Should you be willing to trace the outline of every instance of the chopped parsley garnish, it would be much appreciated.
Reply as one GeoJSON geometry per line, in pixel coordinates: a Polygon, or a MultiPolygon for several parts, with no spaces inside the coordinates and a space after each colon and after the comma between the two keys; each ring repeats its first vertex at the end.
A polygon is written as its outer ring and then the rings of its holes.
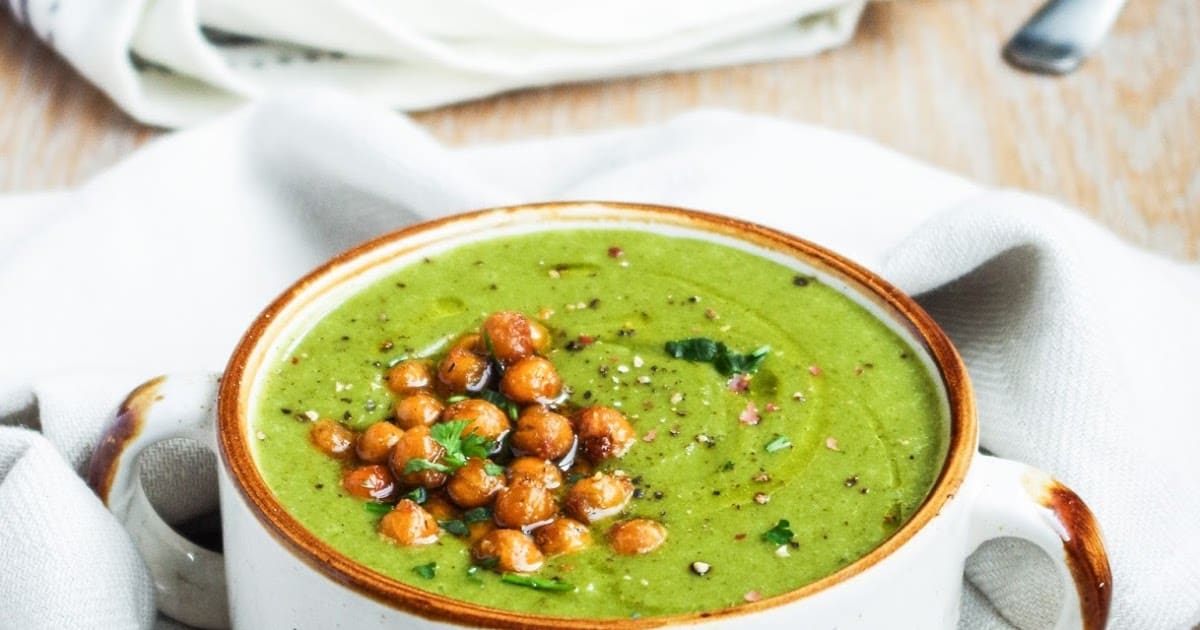
{"type": "Polygon", "coordinates": [[[782,519],[777,522],[775,526],[762,534],[762,539],[767,542],[777,545],[784,545],[790,543],[795,536],[794,532],[790,529],[790,524],[786,519],[782,519]]]}
{"type": "Polygon", "coordinates": [[[576,587],[572,584],[555,578],[548,579],[510,573],[505,573],[501,575],[501,581],[510,584],[527,587],[536,590],[559,592],[573,591],[576,587]]]}
{"type": "Polygon", "coordinates": [[[449,533],[459,536],[465,536],[469,535],[469,531],[465,523],[461,520],[453,520],[439,521],[439,525],[449,533]]]}
{"type": "Polygon", "coordinates": [[[777,435],[765,445],[766,452],[771,453],[776,452],[791,447],[792,443],[788,437],[784,435],[777,435]]]}
{"type": "Polygon", "coordinates": [[[416,574],[425,579],[432,579],[435,577],[438,566],[436,562],[431,562],[426,564],[413,567],[413,570],[416,574]]]}
{"type": "Polygon", "coordinates": [[[413,490],[403,495],[401,498],[412,500],[414,503],[422,504],[427,500],[427,490],[423,487],[418,487],[413,490]]]}
{"type": "Polygon", "coordinates": [[[752,374],[758,371],[770,351],[770,346],[763,346],[747,354],[739,353],[728,348],[724,343],[705,338],[690,338],[676,341],[670,341],[665,344],[665,351],[673,357],[690,361],[711,363],[717,371],[723,375],[728,376],[739,373],[752,374]]]}
{"type": "Polygon", "coordinates": [[[426,470],[434,470],[444,473],[450,473],[465,465],[469,457],[487,458],[493,447],[492,441],[473,432],[464,437],[461,434],[472,420],[463,419],[435,424],[430,431],[432,438],[446,450],[441,463],[421,458],[413,458],[407,462],[403,475],[426,470]]]}
{"type": "Polygon", "coordinates": [[[734,469],[735,465],[733,461],[729,460],[724,463],[721,467],[720,471],[730,471],[734,469]]]}
{"type": "Polygon", "coordinates": [[[372,501],[368,501],[363,504],[364,510],[370,513],[381,516],[386,514],[391,511],[394,506],[389,503],[380,503],[372,501]]]}
{"type": "Polygon", "coordinates": [[[433,470],[444,473],[453,472],[450,467],[439,463],[433,462],[423,458],[412,458],[406,463],[403,474],[409,474],[426,470],[433,470]]]}
{"type": "Polygon", "coordinates": [[[484,463],[484,469],[485,473],[491,476],[497,476],[502,475],[504,471],[503,467],[488,460],[484,463]]]}
{"type": "Polygon", "coordinates": [[[467,524],[469,524],[488,521],[492,519],[492,512],[490,508],[484,507],[478,507],[466,511],[463,515],[463,521],[467,524]]]}

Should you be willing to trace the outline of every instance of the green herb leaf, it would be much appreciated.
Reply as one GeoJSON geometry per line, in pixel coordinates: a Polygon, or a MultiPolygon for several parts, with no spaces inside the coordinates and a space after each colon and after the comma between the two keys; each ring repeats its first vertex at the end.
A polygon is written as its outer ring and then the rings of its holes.
{"type": "Polygon", "coordinates": [[[448,422],[434,424],[430,431],[431,437],[445,449],[446,453],[443,457],[445,464],[443,472],[451,472],[465,465],[468,458],[473,457],[485,458],[490,453],[493,445],[492,441],[473,432],[464,437],[461,434],[470,423],[471,419],[461,419],[448,422]]]}
{"type": "Polygon", "coordinates": [[[465,536],[469,535],[469,531],[465,523],[461,520],[449,520],[445,521],[439,521],[439,525],[449,533],[459,536],[465,536]]]}
{"type": "Polygon", "coordinates": [[[504,471],[503,467],[490,461],[491,460],[486,460],[484,466],[484,471],[489,475],[493,476],[497,476],[502,475],[504,471]]]}
{"type": "Polygon", "coordinates": [[[468,578],[474,581],[478,582],[482,582],[482,578],[477,574],[481,571],[481,567],[473,564],[468,566],[466,570],[466,574],[468,578]]]}
{"type": "Polygon", "coordinates": [[[413,570],[416,574],[425,579],[431,579],[435,577],[438,566],[436,562],[430,562],[430,563],[413,567],[413,570]]]}
{"type": "Polygon", "coordinates": [[[795,536],[794,532],[790,529],[790,523],[786,520],[780,519],[774,527],[762,534],[762,539],[767,542],[777,545],[782,545],[790,543],[795,536]]]}
{"type": "Polygon", "coordinates": [[[563,592],[572,591],[576,588],[574,585],[556,578],[548,579],[509,573],[503,573],[500,580],[506,583],[544,591],[563,592]]]}
{"type": "Polygon", "coordinates": [[[463,401],[469,399],[469,397],[465,395],[455,395],[447,398],[446,401],[447,404],[452,404],[463,401]]]}
{"type": "Polygon", "coordinates": [[[763,346],[746,355],[729,349],[724,343],[705,338],[690,338],[665,343],[665,350],[670,356],[695,362],[710,362],[721,375],[729,376],[736,373],[756,373],[770,352],[770,346],[763,346]]]}
{"type": "Polygon", "coordinates": [[[724,463],[721,468],[721,471],[730,471],[734,469],[735,465],[733,461],[729,460],[724,463]]]}
{"type": "Polygon", "coordinates": [[[402,497],[413,501],[419,504],[424,504],[427,499],[427,490],[423,487],[418,487],[402,496],[402,497]]]}
{"type": "Polygon", "coordinates": [[[673,357],[698,362],[712,362],[720,352],[724,351],[724,345],[707,338],[692,338],[666,342],[665,348],[666,352],[673,357]]]}
{"type": "Polygon", "coordinates": [[[494,557],[489,557],[476,561],[474,564],[482,569],[487,569],[489,570],[495,568],[498,564],[500,558],[494,557]]]}
{"type": "Polygon", "coordinates": [[[776,452],[791,447],[792,444],[787,436],[783,435],[777,435],[765,445],[766,452],[771,453],[776,452]]]}
{"type": "Polygon", "coordinates": [[[427,460],[422,458],[414,458],[409,460],[406,464],[403,474],[408,474],[428,470],[433,470],[444,473],[452,472],[451,468],[445,465],[427,460]]]}
{"type": "Polygon", "coordinates": [[[380,503],[372,501],[368,501],[363,504],[364,510],[370,513],[381,516],[386,514],[391,511],[394,506],[388,503],[380,503]]]}
{"type": "Polygon", "coordinates": [[[492,510],[486,507],[477,507],[465,512],[463,516],[463,521],[468,524],[488,521],[492,519],[492,510]]]}

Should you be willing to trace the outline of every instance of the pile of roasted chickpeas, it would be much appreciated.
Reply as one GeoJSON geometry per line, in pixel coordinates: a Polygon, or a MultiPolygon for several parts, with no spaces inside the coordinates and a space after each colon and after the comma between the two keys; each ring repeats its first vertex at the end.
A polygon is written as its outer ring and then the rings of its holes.
{"type": "MultiPolygon", "coordinates": [[[[388,387],[395,393],[394,418],[374,423],[359,434],[332,419],[320,419],[311,428],[310,441],[322,451],[346,463],[342,486],[351,496],[394,506],[380,519],[379,532],[386,538],[405,546],[432,544],[447,532],[441,524],[460,521],[465,513],[491,515],[470,520],[454,534],[468,538],[474,561],[502,572],[534,573],[542,567],[545,557],[579,551],[592,545],[592,527],[621,513],[634,495],[634,484],[623,472],[596,472],[600,463],[624,456],[637,440],[636,432],[621,412],[606,406],[574,407],[554,365],[546,357],[551,337],[541,324],[517,312],[499,311],[487,317],[479,331],[463,334],[438,362],[415,358],[397,363],[387,373],[388,387]],[[457,457],[435,438],[438,423],[466,423],[459,436],[486,445],[486,456],[457,457]]],[[[613,551],[628,556],[651,552],[666,540],[666,528],[650,519],[627,519],[611,525],[606,536],[613,551]]]]}

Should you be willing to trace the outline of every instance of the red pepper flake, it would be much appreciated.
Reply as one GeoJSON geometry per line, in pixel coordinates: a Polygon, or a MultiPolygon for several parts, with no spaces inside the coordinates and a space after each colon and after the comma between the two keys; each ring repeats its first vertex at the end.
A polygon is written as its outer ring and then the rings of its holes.
{"type": "Polygon", "coordinates": [[[734,540],[739,540],[737,541],[743,540],[747,537],[747,533],[739,533],[734,535],[734,540]]]}
{"type": "Polygon", "coordinates": [[[657,431],[655,430],[651,430],[643,436],[642,440],[647,443],[652,443],[656,439],[657,431]]]}
{"type": "Polygon", "coordinates": [[[808,368],[809,373],[814,376],[819,376],[823,373],[820,367],[815,365],[810,365],[808,368]]]}
{"type": "Polygon", "coordinates": [[[735,373],[727,382],[727,388],[731,391],[737,393],[743,392],[749,389],[751,379],[746,373],[735,373]]]}
{"type": "Polygon", "coordinates": [[[744,424],[751,425],[757,425],[760,420],[756,405],[753,401],[749,401],[743,411],[739,415],[739,421],[744,424]]]}
{"type": "Polygon", "coordinates": [[[765,412],[775,412],[779,411],[780,407],[779,405],[773,402],[770,402],[765,405],[765,412]]]}
{"type": "Polygon", "coordinates": [[[621,247],[617,246],[612,246],[608,248],[607,253],[610,258],[618,258],[624,256],[624,251],[621,247]]]}
{"type": "Polygon", "coordinates": [[[744,597],[743,597],[746,602],[757,602],[761,600],[762,596],[760,592],[755,590],[753,590],[745,593],[744,597]]]}
{"type": "Polygon", "coordinates": [[[294,365],[299,363],[300,361],[299,357],[293,356],[291,359],[291,363],[294,365]]]}

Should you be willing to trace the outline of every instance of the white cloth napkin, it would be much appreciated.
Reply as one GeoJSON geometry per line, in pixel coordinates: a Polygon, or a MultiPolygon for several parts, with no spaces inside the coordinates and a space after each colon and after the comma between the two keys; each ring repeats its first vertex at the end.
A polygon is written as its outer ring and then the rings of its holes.
{"type": "Polygon", "coordinates": [[[381,105],[409,110],[426,108],[526,86],[733,64],[812,54],[845,43],[852,35],[865,0],[607,0],[601,3],[570,0],[109,0],[7,0],[14,14],[136,119],[160,126],[185,126],[229,109],[245,99],[287,87],[310,86],[336,87],[381,105]]]}
{"type": "MultiPolygon", "coordinates": [[[[978,390],[983,445],[998,455],[1032,463],[1062,478],[1088,501],[1102,524],[1115,573],[1113,629],[1185,628],[1200,621],[1200,464],[1195,361],[1200,357],[1200,266],[1169,261],[1127,245],[1070,209],[1025,194],[989,191],[853,136],[777,120],[714,112],[693,113],[658,126],[588,136],[451,150],[441,146],[400,115],[315,93],[256,104],[207,126],[165,137],[76,191],[0,199],[0,419],[41,429],[0,428],[0,628],[125,628],[154,623],[149,580],[129,541],[76,476],[121,397],[143,379],[168,371],[220,370],[232,346],[259,309],[293,279],[339,250],[417,219],[494,205],[552,199],[603,199],[666,203],[726,213],[785,229],[842,251],[912,292],[950,333],[965,356],[978,390]]],[[[962,628],[1045,627],[1054,600],[1037,554],[1022,544],[1000,543],[976,555],[969,567],[962,628]]],[[[190,450],[184,466],[149,463],[150,493],[169,519],[185,518],[212,506],[211,459],[190,450]]]]}

